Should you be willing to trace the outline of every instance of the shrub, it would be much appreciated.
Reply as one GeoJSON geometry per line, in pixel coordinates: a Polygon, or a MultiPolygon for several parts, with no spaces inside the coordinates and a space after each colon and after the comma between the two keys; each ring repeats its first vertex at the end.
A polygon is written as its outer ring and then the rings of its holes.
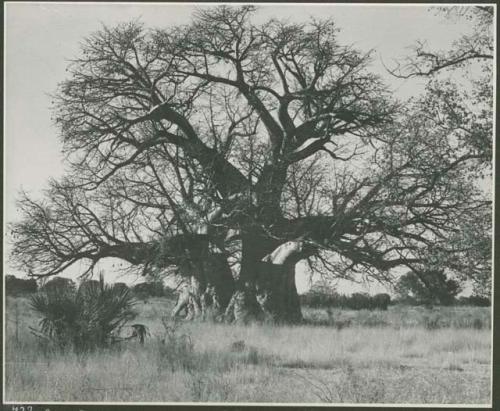
{"type": "Polygon", "coordinates": [[[388,307],[391,301],[391,296],[385,293],[379,293],[372,297],[372,300],[374,308],[377,308],[383,310],[387,310],[388,307]]]}
{"type": "Polygon", "coordinates": [[[475,295],[470,295],[472,296],[465,297],[463,296],[458,298],[458,304],[463,305],[475,306],[482,307],[487,307],[491,306],[491,302],[489,298],[481,296],[475,295]]]}
{"type": "Polygon", "coordinates": [[[137,284],[133,287],[133,291],[136,296],[140,298],[155,297],[160,297],[164,296],[164,287],[162,281],[156,281],[152,282],[145,282],[137,284]]]}
{"type": "Polygon", "coordinates": [[[163,296],[170,299],[176,299],[177,297],[177,291],[170,287],[166,286],[164,286],[163,291],[163,296]]]}
{"type": "Polygon", "coordinates": [[[77,291],[68,289],[50,288],[33,296],[31,300],[31,307],[43,316],[39,324],[39,330],[33,330],[36,335],[42,336],[55,344],[59,348],[72,347],[77,353],[107,346],[111,343],[113,334],[135,316],[132,308],[135,302],[129,290],[104,284],[102,275],[99,281],[92,282],[88,281],[81,284],[77,291]]]}
{"type": "Polygon", "coordinates": [[[479,318],[475,318],[472,323],[472,327],[475,329],[481,329],[485,328],[483,324],[483,321],[479,318]]]}
{"type": "Polygon", "coordinates": [[[88,288],[92,288],[99,287],[99,281],[95,280],[85,280],[80,283],[79,290],[83,290],[82,291],[88,288]]]}
{"type": "Polygon", "coordinates": [[[486,315],[484,316],[478,316],[478,314],[470,313],[467,315],[463,315],[459,317],[455,318],[451,321],[451,325],[455,328],[471,328],[480,330],[481,329],[489,329],[491,324],[490,317],[486,315]]]}
{"type": "Polygon", "coordinates": [[[353,293],[350,299],[348,304],[350,309],[351,308],[356,310],[365,309],[371,308],[371,300],[369,295],[365,293],[353,293]]]}
{"type": "Polygon", "coordinates": [[[361,313],[359,314],[363,314],[358,317],[358,324],[365,327],[376,327],[387,326],[389,325],[387,321],[382,316],[374,313],[368,312],[367,311],[366,315],[362,315],[365,313],[361,313]]]}
{"type": "Polygon", "coordinates": [[[433,315],[429,316],[425,315],[427,316],[424,316],[424,325],[427,330],[434,330],[438,329],[442,327],[439,316],[433,315]]]}
{"type": "Polygon", "coordinates": [[[55,277],[48,281],[42,286],[40,290],[47,293],[54,293],[58,294],[67,293],[73,293],[76,289],[75,283],[71,279],[63,277],[55,277]]]}
{"type": "Polygon", "coordinates": [[[130,289],[127,284],[126,284],[122,282],[117,282],[119,283],[115,283],[113,286],[118,289],[123,289],[130,290],[130,289]]]}

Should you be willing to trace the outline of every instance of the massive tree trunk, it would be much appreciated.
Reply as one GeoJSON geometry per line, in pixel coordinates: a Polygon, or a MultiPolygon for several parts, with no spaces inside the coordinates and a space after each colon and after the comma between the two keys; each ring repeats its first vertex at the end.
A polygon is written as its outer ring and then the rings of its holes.
{"type": "Polygon", "coordinates": [[[203,237],[190,238],[189,247],[190,251],[179,265],[179,273],[190,280],[180,295],[172,314],[175,318],[182,310],[186,310],[186,319],[191,319],[196,317],[218,319],[224,318],[230,322],[245,323],[266,320],[279,323],[295,323],[302,320],[299,300],[295,282],[295,264],[306,255],[302,240],[284,242],[270,236],[258,229],[242,234],[242,252],[239,276],[235,281],[225,254],[207,252],[207,248],[194,243],[194,241],[204,241],[203,237]]]}
{"type": "Polygon", "coordinates": [[[278,323],[296,323],[302,321],[302,316],[299,299],[295,282],[295,264],[276,265],[271,263],[262,263],[256,283],[256,292],[257,300],[264,314],[265,318],[278,323]]]}
{"type": "Polygon", "coordinates": [[[302,255],[302,243],[298,241],[280,244],[279,240],[273,239],[268,236],[251,233],[243,236],[242,258],[240,276],[238,280],[237,289],[226,311],[229,320],[233,320],[240,322],[247,322],[252,319],[261,320],[269,320],[275,322],[295,323],[302,320],[299,300],[295,282],[295,265],[302,255]]]}
{"type": "Polygon", "coordinates": [[[234,291],[234,280],[225,255],[220,252],[211,252],[208,237],[204,235],[187,235],[176,238],[175,244],[179,262],[178,269],[180,275],[190,280],[180,294],[171,316],[176,317],[184,308],[187,312],[185,318],[204,317],[210,315],[214,317],[219,316],[223,313],[234,291]]]}

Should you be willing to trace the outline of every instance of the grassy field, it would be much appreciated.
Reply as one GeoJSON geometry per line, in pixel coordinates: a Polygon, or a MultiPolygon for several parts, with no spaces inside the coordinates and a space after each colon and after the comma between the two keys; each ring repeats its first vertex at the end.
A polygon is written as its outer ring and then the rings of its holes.
{"type": "Polygon", "coordinates": [[[275,327],[268,325],[236,326],[206,323],[182,323],[174,333],[166,334],[160,318],[170,312],[172,302],[164,299],[151,299],[138,305],[139,316],[136,321],[148,325],[151,335],[143,347],[136,342],[121,343],[121,347],[85,355],[69,352],[61,354],[46,351],[29,332],[28,325],[36,326],[38,318],[28,309],[28,299],[8,297],[6,309],[5,401],[29,401],[198,402],[387,403],[410,404],[432,403],[463,404],[486,404],[490,402],[491,329],[490,308],[468,307],[452,307],[428,309],[417,307],[391,307],[387,312],[353,311],[304,309],[305,325],[275,327]]]}

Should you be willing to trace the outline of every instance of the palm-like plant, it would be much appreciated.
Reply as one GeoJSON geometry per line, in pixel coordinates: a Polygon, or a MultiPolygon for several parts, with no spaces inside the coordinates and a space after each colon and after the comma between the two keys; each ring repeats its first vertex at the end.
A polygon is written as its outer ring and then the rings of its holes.
{"type": "Polygon", "coordinates": [[[101,274],[99,282],[85,282],[81,284],[77,291],[52,292],[40,293],[31,298],[31,307],[42,315],[40,322],[40,333],[60,347],[71,345],[78,351],[84,351],[106,346],[111,342],[111,336],[137,315],[133,310],[135,301],[130,291],[124,288],[106,285],[101,274]]]}
{"type": "Polygon", "coordinates": [[[41,334],[61,347],[65,346],[72,341],[75,330],[74,324],[78,323],[79,314],[79,310],[73,296],[68,293],[59,294],[54,292],[48,293],[38,293],[31,297],[31,308],[43,315],[39,323],[41,334]]]}

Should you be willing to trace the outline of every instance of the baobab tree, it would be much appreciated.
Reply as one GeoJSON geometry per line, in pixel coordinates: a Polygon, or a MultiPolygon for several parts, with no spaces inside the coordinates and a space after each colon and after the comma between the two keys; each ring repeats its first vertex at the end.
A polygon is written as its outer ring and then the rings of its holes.
{"type": "Polygon", "coordinates": [[[309,257],[313,265],[347,278],[362,274],[382,281],[390,279],[390,270],[397,266],[416,267],[432,264],[450,266],[462,258],[477,268],[477,245],[463,236],[472,216],[488,221],[488,203],[474,185],[475,172],[485,167],[482,154],[457,148],[452,144],[458,129],[442,129],[423,101],[404,104],[394,101],[384,83],[369,71],[370,55],[338,43],[335,23],[329,19],[298,24],[272,20],[258,26],[252,22],[254,6],[222,6],[199,10],[189,25],[151,31],[136,23],[104,28],[87,38],[54,97],[54,121],[59,127],[70,172],[62,181],[51,181],[45,201],[35,201],[25,194],[18,202],[25,218],[11,226],[14,238],[13,256],[21,268],[38,277],[57,275],[77,261],[87,261],[89,273],[98,261],[108,257],[123,259],[144,273],[154,273],[174,266],[179,274],[190,279],[190,302],[202,312],[207,289],[222,312],[239,300],[238,312],[292,322],[302,319],[295,282],[295,263],[309,257]]]}

